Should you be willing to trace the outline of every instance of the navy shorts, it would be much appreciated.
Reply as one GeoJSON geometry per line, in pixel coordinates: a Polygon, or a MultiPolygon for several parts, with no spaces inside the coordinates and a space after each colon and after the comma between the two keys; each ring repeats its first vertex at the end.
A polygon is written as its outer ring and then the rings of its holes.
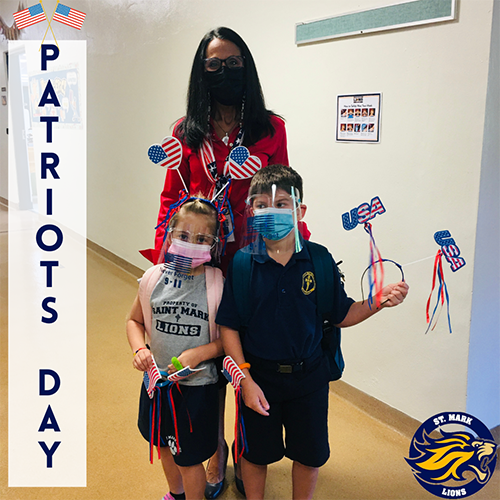
{"type": "Polygon", "coordinates": [[[328,435],[329,372],[326,359],[321,356],[298,371],[290,373],[279,373],[269,364],[260,365],[256,359],[246,354],[246,359],[252,364],[250,372],[254,380],[262,389],[270,406],[269,416],[261,415],[243,405],[242,413],[244,420],[248,449],[243,456],[249,461],[258,465],[267,465],[281,460],[283,456],[310,467],[319,467],[325,464],[330,454],[328,435]],[[283,429],[286,435],[283,439],[283,429]]]}
{"type": "MultiPolygon", "coordinates": [[[[169,389],[166,385],[160,389],[159,405],[156,394],[154,399],[150,399],[145,388],[142,383],[140,398],[138,424],[139,429],[143,437],[149,442],[151,438],[151,424],[154,414],[156,422],[160,422],[160,447],[170,447],[175,463],[180,466],[190,466],[202,463],[214,454],[218,445],[218,426],[219,398],[217,384],[201,386],[171,385],[169,389]],[[174,423],[174,414],[171,410],[170,393],[173,399],[177,429],[174,423]],[[158,406],[161,407],[160,419],[158,419],[158,406]]],[[[154,423],[153,428],[153,444],[158,447],[158,424],[154,423]]]]}

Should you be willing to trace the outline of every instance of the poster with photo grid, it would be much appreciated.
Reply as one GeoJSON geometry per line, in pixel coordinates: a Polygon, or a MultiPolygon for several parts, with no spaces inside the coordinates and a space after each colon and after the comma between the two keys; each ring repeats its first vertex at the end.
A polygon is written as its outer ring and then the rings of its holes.
{"type": "Polygon", "coordinates": [[[341,142],[361,142],[376,143],[380,142],[380,125],[381,93],[371,93],[369,94],[337,95],[337,116],[336,141],[341,142]]]}

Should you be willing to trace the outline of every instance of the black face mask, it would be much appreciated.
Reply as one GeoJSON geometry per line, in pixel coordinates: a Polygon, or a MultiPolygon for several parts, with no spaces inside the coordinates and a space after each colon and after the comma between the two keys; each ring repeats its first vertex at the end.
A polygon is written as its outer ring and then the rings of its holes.
{"type": "Polygon", "coordinates": [[[229,69],[222,67],[218,72],[205,72],[205,76],[208,87],[213,98],[221,104],[227,106],[236,105],[241,102],[245,89],[244,72],[244,68],[237,68],[229,69]]]}

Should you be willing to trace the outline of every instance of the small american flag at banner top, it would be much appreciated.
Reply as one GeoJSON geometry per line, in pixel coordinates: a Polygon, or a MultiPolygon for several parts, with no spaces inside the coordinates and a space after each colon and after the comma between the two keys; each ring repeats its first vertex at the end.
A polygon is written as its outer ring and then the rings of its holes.
{"type": "Polygon", "coordinates": [[[62,4],[58,3],[57,7],[53,16],[54,20],[61,23],[80,30],[82,26],[86,16],[86,14],[75,9],[66,6],[62,4]]]}
{"type": "Polygon", "coordinates": [[[38,3],[33,6],[25,9],[13,14],[17,28],[20,30],[43,21],[46,20],[46,16],[40,3],[38,3]]]}

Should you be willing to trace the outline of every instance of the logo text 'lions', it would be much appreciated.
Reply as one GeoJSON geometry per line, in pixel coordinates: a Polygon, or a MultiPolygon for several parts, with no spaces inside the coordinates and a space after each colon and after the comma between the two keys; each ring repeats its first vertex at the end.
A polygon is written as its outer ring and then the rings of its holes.
{"type": "Polygon", "coordinates": [[[443,413],[432,417],[422,424],[413,437],[410,447],[410,457],[405,459],[411,467],[417,481],[428,491],[443,498],[458,497],[465,497],[474,494],[488,482],[495,468],[497,447],[488,428],[473,416],[463,413],[443,413]],[[443,426],[458,423],[463,427],[468,427],[472,432],[464,430],[449,432],[443,430],[443,426]]]}

